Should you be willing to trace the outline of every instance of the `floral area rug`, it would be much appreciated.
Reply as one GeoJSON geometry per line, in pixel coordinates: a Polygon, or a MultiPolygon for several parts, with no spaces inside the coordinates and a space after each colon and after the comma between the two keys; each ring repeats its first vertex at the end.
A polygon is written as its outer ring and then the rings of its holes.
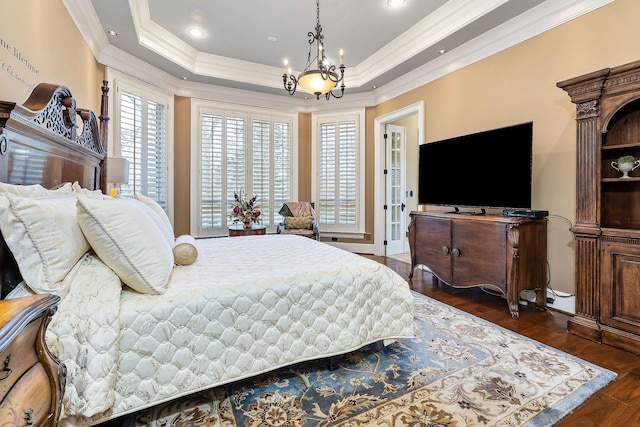
{"type": "Polygon", "coordinates": [[[337,365],[329,368],[327,360],[303,363],[250,379],[196,394],[140,412],[136,419],[136,426],[218,426],[222,427],[383,426],[549,426],[558,421],[598,390],[614,379],[616,374],[512,332],[424,296],[415,293],[417,335],[415,339],[399,341],[385,347],[372,345],[339,358],[337,365]]]}

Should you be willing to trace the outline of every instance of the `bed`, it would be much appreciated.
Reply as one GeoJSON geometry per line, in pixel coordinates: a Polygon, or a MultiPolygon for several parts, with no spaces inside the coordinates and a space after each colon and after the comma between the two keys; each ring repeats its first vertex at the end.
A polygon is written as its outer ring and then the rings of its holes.
{"type": "Polygon", "coordinates": [[[374,342],[386,342],[414,336],[413,300],[407,282],[384,265],[314,240],[298,236],[266,235],[188,240],[196,261],[188,265],[176,265],[174,235],[169,221],[153,201],[143,196],[130,199],[114,198],[101,194],[106,187],[106,134],[108,89],[105,81],[102,88],[103,103],[99,118],[90,111],[77,108],[68,87],[39,84],[25,103],[0,102],[0,209],[2,298],[14,298],[35,293],[52,293],[62,297],[45,336],[48,347],[66,365],[67,373],[60,425],[89,425],[122,416],[156,404],[298,362],[340,355],[374,342]]]}

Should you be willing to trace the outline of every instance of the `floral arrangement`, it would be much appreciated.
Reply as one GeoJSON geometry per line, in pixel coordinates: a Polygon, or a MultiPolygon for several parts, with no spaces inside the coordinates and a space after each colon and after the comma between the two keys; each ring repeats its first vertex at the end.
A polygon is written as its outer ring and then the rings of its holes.
{"type": "Polygon", "coordinates": [[[239,193],[234,193],[234,203],[233,201],[231,212],[229,216],[232,218],[234,223],[241,222],[247,224],[257,221],[261,214],[260,206],[256,204],[257,196],[254,195],[253,197],[247,200],[247,195],[241,192],[239,193]]]}
{"type": "Polygon", "coordinates": [[[627,155],[618,158],[618,163],[633,163],[635,162],[635,158],[633,156],[627,155]]]}

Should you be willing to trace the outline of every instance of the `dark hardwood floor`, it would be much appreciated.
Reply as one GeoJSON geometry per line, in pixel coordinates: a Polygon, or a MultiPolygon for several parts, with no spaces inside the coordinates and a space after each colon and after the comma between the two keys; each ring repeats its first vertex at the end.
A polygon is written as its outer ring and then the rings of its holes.
{"type": "MultiPolygon", "coordinates": [[[[579,427],[640,426],[640,356],[606,345],[593,342],[567,333],[566,325],[570,315],[554,310],[540,311],[533,306],[521,306],[519,319],[512,319],[508,310],[506,300],[498,296],[491,295],[479,288],[467,289],[456,289],[443,284],[437,284],[430,273],[417,269],[409,283],[412,289],[423,294],[506,328],[617,373],[618,377],[614,381],[591,397],[571,414],[555,426],[564,427],[579,427]]],[[[366,256],[389,266],[407,280],[411,265],[391,258],[371,256],[366,256]]]]}

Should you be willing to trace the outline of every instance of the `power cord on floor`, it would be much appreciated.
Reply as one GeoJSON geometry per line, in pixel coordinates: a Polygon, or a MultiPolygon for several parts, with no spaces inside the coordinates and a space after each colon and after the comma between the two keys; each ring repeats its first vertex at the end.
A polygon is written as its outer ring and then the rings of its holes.
{"type": "MultiPolygon", "coordinates": [[[[547,289],[554,297],[546,296],[548,304],[552,304],[555,302],[555,298],[570,298],[574,296],[574,294],[570,294],[564,295],[560,294],[553,289],[550,278],[551,274],[550,265],[547,260],[547,289]]],[[[550,218],[557,218],[562,220],[568,223],[570,230],[573,226],[571,220],[563,216],[552,214],[549,215],[550,218]]]]}

